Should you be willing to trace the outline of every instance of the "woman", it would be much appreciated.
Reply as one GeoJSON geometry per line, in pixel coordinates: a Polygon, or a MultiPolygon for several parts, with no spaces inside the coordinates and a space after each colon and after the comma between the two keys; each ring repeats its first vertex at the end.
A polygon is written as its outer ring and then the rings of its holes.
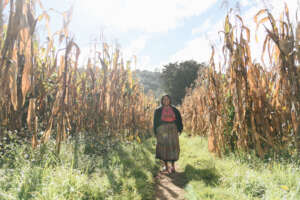
{"type": "Polygon", "coordinates": [[[154,117],[154,132],[156,136],[157,140],[156,151],[156,158],[164,161],[165,167],[165,172],[171,173],[175,173],[175,161],[177,161],[179,157],[180,150],[179,141],[179,134],[181,134],[183,127],[181,115],[179,111],[175,107],[171,105],[171,99],[169,95],[164,95],[161,99],[161,104],[162,106],[155,110],[154,117]],[[170,169],[167,162],[171,162],[171,169],[170,169]]]}

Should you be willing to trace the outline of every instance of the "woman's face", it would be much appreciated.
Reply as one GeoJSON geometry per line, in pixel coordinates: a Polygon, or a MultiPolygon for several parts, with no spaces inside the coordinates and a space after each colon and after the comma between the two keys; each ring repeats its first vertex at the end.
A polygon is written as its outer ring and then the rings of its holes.
{"type": "Polygon", "coordinates": [[[166,96],[163,97],[163,101],[162,101],[164,106],[166,106],[170,105],[170,99],[166,96]]]}

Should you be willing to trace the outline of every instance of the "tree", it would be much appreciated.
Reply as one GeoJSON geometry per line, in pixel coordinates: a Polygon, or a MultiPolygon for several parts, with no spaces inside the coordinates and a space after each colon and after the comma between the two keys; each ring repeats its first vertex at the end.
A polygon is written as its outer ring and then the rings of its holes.
{"type": "Polygon", "coordinates": [[[156,72],[145,70],[136,70],[135,73],[136,77],[134,78],[138,78],[141,84],[143,85],[145,94],[149,93],[151,91],[153,92],[156,98],[160,98],[161,96],[164,92],[162,86],[163,85],[161,77],[161,72],[157,71],[156,72]]]}
{"type": "Polygon", "coordinates": [[[199,70],[207,66],[203,63],[200,64],[193,60],[188,60],[190,61],[185,61],[180,63],[176,62],[177,63],[170,63],[164,66],[163,67],[162,74],[163,86],[165,90],[172,98],[172,103],[176,105],[176,104],[180,104],[185,95],[186,92],[186,88],[193,87],[193,85],[192,85],[197,77],[197,74],[199,70]]]}

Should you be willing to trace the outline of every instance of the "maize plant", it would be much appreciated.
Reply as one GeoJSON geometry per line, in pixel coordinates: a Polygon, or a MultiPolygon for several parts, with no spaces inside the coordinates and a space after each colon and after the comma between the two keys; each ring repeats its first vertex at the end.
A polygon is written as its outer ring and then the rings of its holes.
{"type": "Polygon", "coordinates": [[[299,42],[300,24],[296,29],[290,21],[288,9],[286,5],[280,20],[276,21],[268,10],[261,10],[253,17],[259,29],[263,23],[266,35],[263,45],[262,64],[253,62],[249,45],[251,33],[239,15],[235,16],[237,24],[233,25],[230,21],[229,13],[225,20],[223,33],[224,37],[223,53],[225,60],[224,64],[227,68],[225,73],[216,70],[214,62],[214,50],[210,62],[210,66],[206,73],[199,75],[196,88],[189,91],[183,102],[181,109],[183,113],[183,118],[189,130],[196,134],[207,134],[209,143],[209,150],[220,156],[226,151],[232,151],[239,150],[246,151],[254,150],[262,158],[268,153],[285,151],[293,154],[295,149],[300,154],[300,133],[299,129],[300,95],[299,68],[298,64],[300,56],[299,42]],[[263,58],[267,49],[271,66],[266,66],[263,58]]]}
{"type": "Polygon", "coordinates": [[[140,140],[140,134],[147,133],[151,130],[153,113],[156,106],[154,96],[145,96],[138,80],[134,80],[129,61],[125,63],[121,57],[119,49],[109,47],[105,42],[102,49],[95,49],[97,56],[88,60],[84,67],[79,67],[80,48],[69,35],[68,26],[71,19],[72,9],[63,13],[63,26],[61,30],[53,34],[48,28],[48,39],[45,45],[41,45],[36,36],[35,29],[36,25],[44,19],[47,26],[49,22],[49,16],[47,12],[43,12],[40,16],[35,16],[34,9],[38,1],[42,10],[43,8],[40,1],[9,0],[0,1],[0,44],[1,49],[0,70],[0,126],[10,130],[24,130],[32,139],[32,146],[36,147],[39,143],[47,142],[53,135],[56,139],[57,151],[59,153],[61,142],[67,139],[70,134],[76,134],[80,132],[89,132],[95,135],[100,135],[106,132],[116,137],[140,140]],[[2,13],[5,8],[9,10],[9,17],[7,22],[3,21],[2,13]],[[64,44],[65,48],[57,49],[54,44],[64,44]]]}

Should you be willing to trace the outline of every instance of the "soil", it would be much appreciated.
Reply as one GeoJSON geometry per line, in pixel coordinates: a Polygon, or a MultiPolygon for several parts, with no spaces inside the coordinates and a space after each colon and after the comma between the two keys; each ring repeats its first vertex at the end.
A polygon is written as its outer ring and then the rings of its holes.
{"type": "Polygon", "coordinates": [[[155,200],[185,200],[184,195],[185,193],[184,188],[187,183],[187,179],[184,172],[180,169],[177,169],[176,173],[168,174],[164,172],[159,172],[156,178],[155,200]]]}

